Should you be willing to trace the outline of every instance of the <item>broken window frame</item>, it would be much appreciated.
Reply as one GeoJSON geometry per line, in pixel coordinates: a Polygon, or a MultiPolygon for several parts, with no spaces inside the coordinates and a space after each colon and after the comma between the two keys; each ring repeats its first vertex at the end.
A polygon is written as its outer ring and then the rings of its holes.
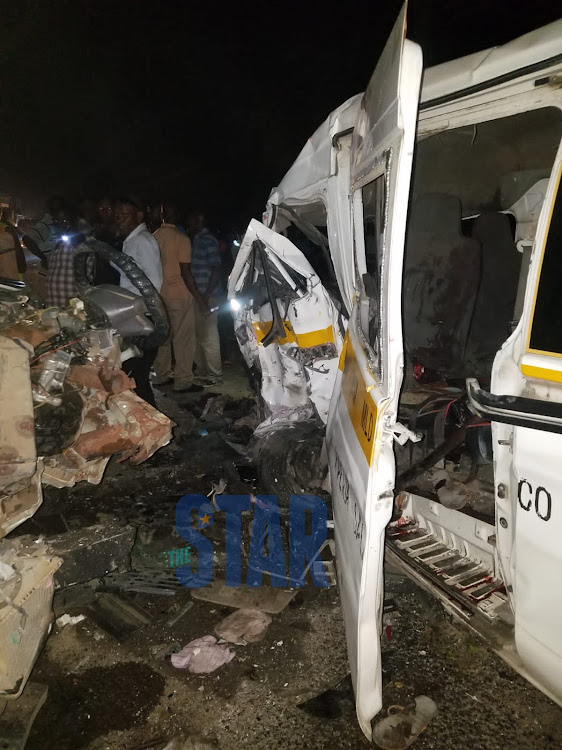
{"type": "Polygon", "coordinates": [[[279,258],[266,252],[266,245],[262,240],[256,239],[252,244],[252,248],[248,271],[240,290],[243,295],[249,295],[255,293],[251,290],[259,288],[260,284],[260,272],[263,277],[264,290],[257,303],[254,298],[252,307],[255,311],[269,302],[272,312],[272,326],[262,340],[262,344],[265,348],[278,338],[282,338],[285,334],[284,328],[287,311],[291,298],[302,297],[306,292],[307,287],[306,280],[297,272],[286,264],[279,258]],[[283,315],[279,310],[278,299],[286,302],[283,315]],[[291,293],[280,294],[283,285],[287,286],[291,293]]]}
{"type": "MultiPolygon", "coordinates": [[[[320,230],[313,224],[305,218],[301,216],[292,208],[283,202],[279,207],[285,211],[288,215],[286,218],[306,236],[311,242],[320,247],[333,283],[337,286],[337,280],[329,246],[328,240],[320,230]]],[[[326,217],[326,225],[328,220],[326,207],[324,206],[326,217]]]]}
{"type": "Polygon", "coordinates": [[[384,377],[384,339],[382,335],[384,316],[382,285],[386,266],[389,189],[391,174],[392,149],[387,149],[375,165],[372,179],[353,195],[354,231],[354,262],[357,294],[358,294],[357,316],[358,330],[363,347],[367,355],[371,371],[382,381],[384,377]],[[382,242],[377,243],[378,263],[378,277],[372,285],[372,276],[367,269],[364,196],[369,188],[373,187],[378,180],[383,180],[383,200],[381,205],[383,218],[380,235],[382,242]]]}

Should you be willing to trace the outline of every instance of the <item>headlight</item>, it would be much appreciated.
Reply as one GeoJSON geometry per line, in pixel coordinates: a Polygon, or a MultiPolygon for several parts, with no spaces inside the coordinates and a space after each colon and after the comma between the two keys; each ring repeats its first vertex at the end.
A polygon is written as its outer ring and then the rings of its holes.
{"type": "Polygon", "coordinates": [[[241,306],[237,299],[234,298],[230,300],[230,302],[231,310],[235,312],[240,310],[241,306]]]}

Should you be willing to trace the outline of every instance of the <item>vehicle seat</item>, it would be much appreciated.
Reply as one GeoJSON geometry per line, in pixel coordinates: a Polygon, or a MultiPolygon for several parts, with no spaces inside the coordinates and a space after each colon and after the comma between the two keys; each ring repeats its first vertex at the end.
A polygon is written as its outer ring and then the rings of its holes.
{"type": "Polygon", "coordinates": [[[428,194],[417,197],[412,209],[406,246],[403,305],[404,313],[404,335],[407,378],[414,364],[421,364],[426,371],[433,371],[442,378],[463,377],[463,359],[479,284],[481,260],[480,244],[473,239],[465,237],[461,232],[461,201],[453,195],[428,194]]]}
{"type": "Polygon", "coordinates": [[[480,243],[482,256],[482,273],[465,356],[467,373],[474,377],[489,375],[495,355],[510,333],[510,323],[513,319],[522,257],[516,248],[509,216],[498,212],[482,213],[474,222],[472,228],[472,238],[480,243]]]}

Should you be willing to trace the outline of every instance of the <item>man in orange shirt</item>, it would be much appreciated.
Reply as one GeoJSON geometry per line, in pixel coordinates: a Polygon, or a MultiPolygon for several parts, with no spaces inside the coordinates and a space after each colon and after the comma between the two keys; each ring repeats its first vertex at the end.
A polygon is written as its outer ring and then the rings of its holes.
{"type": "Polygon", "coordinates": [[[163,203],[162,208],[163,224],[154,233],[160,248],[163,272],[163,284],[160,292],[168,312],[170,323],[170,337],[159,349],[154,365],[154,376],[151,382],[155,385],[163,385],[171,380],[172,362],[172,345],[175,359],[173,391],[193,392],[201,391],[202,387],[193,383],[193,366],[196,344],[195,321],[195,304],[199,304],[204,310],[208,307],[196,286],[191,273],[191,243],[189,237],[177,228],[179,216],[176,207],[170,203],[163,203]]]}

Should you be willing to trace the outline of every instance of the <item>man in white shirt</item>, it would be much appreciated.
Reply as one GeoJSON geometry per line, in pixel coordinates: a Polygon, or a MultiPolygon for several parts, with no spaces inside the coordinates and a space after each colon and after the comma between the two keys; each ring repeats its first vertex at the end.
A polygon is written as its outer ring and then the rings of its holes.
{"type": "MultiPolygon", "coordinates": [[[[116,203],[115,218],[119,234],[126,237],[123,244],[123,252],[133,259],[150,280],[159,293],[163,282],[162,264],[159,246],[156,239],[150,232],[145,224],[142,209],[131,199],[122,199],[116,203]]],[[[121,272],[121,280],[120,285],[138,295],[138,291],[125,274],[121,272]]]]}
{"type": "MultiPolygon", "coordinates": [[[[147,228],[140,205],[134,199],[126,198],[117,202],[114,216],[119,234],[126,237],[123,244],[123,252],[132,258],[152,283],[159,293],[162,286],[163,278],[162,265],[159,246],[157,241],[147,228]]],[[[143,351],[143,355],[128,360],[124,363],[123,368],[127,374],[135,379],[137,394],[147,402],[155,406],[155,400],[150,381],[150,371],[156,357],[157,349],[143,351]]],[[[132,292],[138,294],[138,290],[122,272],[120,285],[132,292]]]]}

